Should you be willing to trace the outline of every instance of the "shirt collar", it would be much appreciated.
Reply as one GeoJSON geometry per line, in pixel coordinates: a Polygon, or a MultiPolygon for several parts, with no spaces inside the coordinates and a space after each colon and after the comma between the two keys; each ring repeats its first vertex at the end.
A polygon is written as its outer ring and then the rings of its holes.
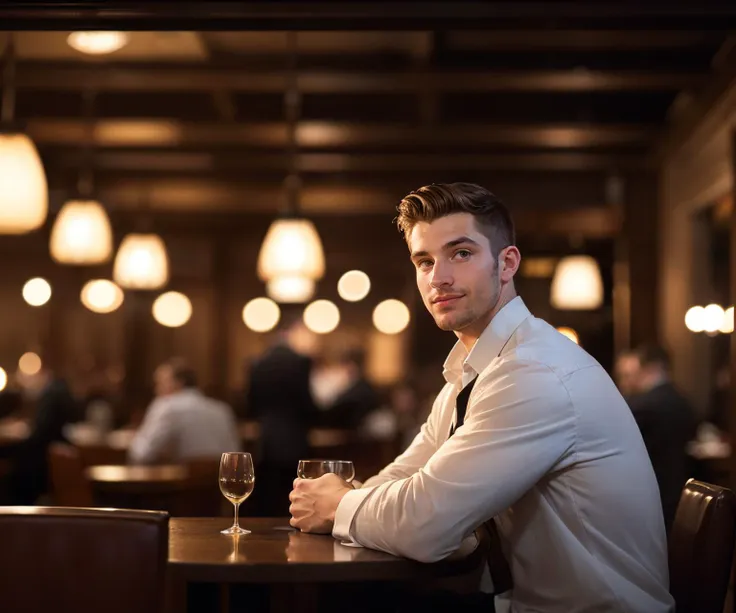
{"type": "Polygon", "coordinates": [[[476,376],[483,371],[494,358],[498,356],[519,325],[531,314],[521,298],[517,296],[498,311],[476,342],[468,354],[462,342],[458,341],[448,355],[443,368],[443,375],[446,381],[456,385],[461,381],[464,368],[470,368],[476,376]]]}

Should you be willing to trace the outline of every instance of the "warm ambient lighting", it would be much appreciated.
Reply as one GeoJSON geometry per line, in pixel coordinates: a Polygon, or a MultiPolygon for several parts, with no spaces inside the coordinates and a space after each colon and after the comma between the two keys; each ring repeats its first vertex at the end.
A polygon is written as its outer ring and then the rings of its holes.
{"type": "Polygon", "coordinates": [[[719,330],[721,333],[728,334],[734,332],[734,307],[732,306],[725,310],[723,322],[719,330]]]}
{"type": "Polygon", "coordinates": [[[556,330],[579,346],[579,336],[577,332],[573,329],[568,327],[558,327],[556,330]]]}
{"type": "Polygon", "coordinates": [[[26,282],[22,290],[22,294],[25,301],[32,306],[41,306],[47,303],[51,296],[52,292],[50,284],[43,278],[37,277],[26,282]]]}
{"type": "Polygon", "coordinates": [[[321,334],[326,334],[333,331],[338,325],[340,320],[340,315],[338,307],[329,300],[317,300],[306,307],[304,312],[303,319],[307,328],[316,333],[321,334]]]}
{"type": "Polygon", "coordinates": [[[293,276],[303,277],[315,281],[319,280],[324,274],[325,265],[322,244],[314,224],[310,220],[293,218],[275,220],[269,228],[260,250],[257,267],[258,276],[264,282],[278,277],[293,276]]]}
{"type": "Polygon", "coordinates": [[[692,332],[702,332],[705,327],[705,309],[701,306],[693,306],[686,312],[685,319],[685,326],[692,332]]]}
{"type": "Polygon", "coordinates": [[[82,289],[80,296],[81,302],[85,307],[94,312],[103,314],[110,313],[118,309],[124,301],[124,294],[120,287],[111,281],[103,279],[96,279],[86,283],[82,289]]]}
{"type": "Polygon", "coordinates": [[[115,260],[113,277],[116,283],[125,289],[151,290],[160,288],[168,282],[168,257],[164,243],[158,235],[152,234],[129,234],[122,241],[115,260]]]}
{"type": "Polygon", "coordinates": [[[717,333],[724,322],[725,313],[723,308],[717,304],[713,303],[705,306],[703,313],[703,331],[710,334],[717,333]]]}
{"type": "Polygon", "coordinates": [[[278,302],[283,303],[303,303],[311,299],[315,291],[315,282],[309,278],[298,276],[280,276],[269,280],[266,284],[266,291],[269,297],[278,302]]]}
{"type": "Polygon", "coordinates": [[[167,327],[180,327],[187,323],[192,314],[192,306],[190,301],[186,295],[174,291],[170,291],[161,295],[154,301],[152,309],[153,315],[157,322],[167,327]]]}
{"type": "Polygon", "coordinates": [[[345,301],[355,302],[359,301],[366,297],[370,290],[371,286],[370,279],[367,274],[359,270],[352,270],[343,274],[338,282],[338,293],[345,301]]]}
{"type": "Polygon", "coordinates": [[[562,258],[556,268],[551,287],[551,303],[554,308],[565,310],[586,310],[599,308],[603,301],[603,288],[600,270],[596,260],[589,256],[577,255],[562,258]]]}
{"type": "Polygon", "coordinates": [[[6,371],[1,367],[0,368],[0,392],[4,390],[6,388],[8,379],[6,371]]]}
{"type": "Polygon", "coordinates": [[[50,251],[54,260],[62,264],[99,264],[108,261],[112,254],[112,233],[108,216],[100,203],[93,200],[73,200],[64,204],[53,226],[50,243],[50,251]]]}
{"type": "Polygon", "coordinates": [[[379,331],[385,334],[396,334],[403,331],[408,326],[410,319],[410,312],[407,306],[401,301],[394,299],[388,299],[378,304],[373,311],[373,324],[379,331]]]}
{"type": "Polygon", "coordinates": [[[46,219],[48,207],[48,188],[44,169],[35,146],[27,136],[17,133],[0,133],[0,234],[23,234],[39,228],[46,219]]]}
{"type": "Polygon", "coordinates": [[[259,297],[248,302],[245,306],[242,313],[243,321],[248,328],[256,332],[267,332],[273,329],[277,324],[280,318],[280,311],[279,307],[273,300],[263,297],[259,297]]]}
{"type": "Polygon", "coordinates": [[[40,373],[42,366],[42,362],[40,357],[36,353],[28,352],[21,356],[18,363],[18,367],[21,372],[26,375],[34,375],[40,373]]]}
{"type": "Polygon", "coordinates": [[[126,32],[112,31],[77,31],[70,34],[67,38],[67,43],[73,48],[84,53],[94,55],[100,55],[112,53],[127,45],[129,41],[129,36],[126,32]]]}

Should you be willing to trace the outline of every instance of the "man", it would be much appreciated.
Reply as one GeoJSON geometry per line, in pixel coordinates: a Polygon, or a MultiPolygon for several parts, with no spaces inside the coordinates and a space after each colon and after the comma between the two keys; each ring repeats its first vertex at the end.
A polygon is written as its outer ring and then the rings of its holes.
{"type": "Polygon", "coordinates": [[[633,380],[632,394],[628,398],[629,405],[639,427],[657,479],[666,528],[668,533],[671,527],[682,490],[691,473],[689,461],[686,451],[686,445],[695,435],[696,421],[694,411],[689,403],[672,384],[669,375],[669,357],[663,348],[652,345],[644,345],[631,353],[637,364],[636,375],[633,380]]]}
{"type": "Polygon", "coordinates": [[[49,355],[42,357],[42,366],[38,373],[31,375],[19,373],[18,380],[24,395],[35,402],[35,412],[31,424],[29,437],[15,444],[0,447],[0,458],[10,460],[11,468],[8,477],[8,486],[11,504],[30,505],[35,504],[38,498],[47,491],[48,481],[48,467],[47,452],[52,443],[65,440],[63,432],[64,426],[79,419],[79,408],[66,382],[53,369],[49,361],[49,355]]]}
{"type": "Polygon", "coordinates": [[[250,416],[258,420],[261,431],[256,465],[256,475],[260,484],[254,492],[251,508],[260,516],[285,516],[288,511],[288,496],[299,460],[308,457],[308,430],[315,423],[317,410],[310,389],[310,380],[315,339],[303,323],[299,314],[286,313],[280,327],[277,342],[264,353],[252,366],[247,397],[247,410],[250,416]]]}
{"type": "MultiPolygon", "coordinates": [[[[401,456],[357,490],[330,474],[311,481],[295,480],[291,500],[292,525],[306,532],[328,532],[361,545],[426,562],[442,559],[457,549],[464,537],[490,519],[489,531],[497,531],[514,586],[495,598],[496,611],[563,613],[590,611],[645,613],[671,611],[664,526],[653,471],[631,412],[601,365],[543,321],[533,317],[515,291],[513,278],[520,264],[510,213],[494,195],[477,185],[459,183],[424,187],[402,199],[397,222],[407,241],[423,301],[441,330],[453,330],[459,340],[445,363],[445,385],[420,433],[401,456]]],[[[498,568],[492,570],[496,593],[506,588],[498,568]]]]}
{"type": "Polygon", "coordinates": [[[337,395],[323,413],[323,425],[330,427],[356,429],[360,427],[367,415],[379,407],[381,402],[377,392],[365,375],[365,352],[361,349],[354,348],[341,353],[339,360],[339,367],[343,370],[347,384],[337,395]]]}
{"type": "Polygon", "coordinates": [[[638,376],[640,367],[639,360],[635,352],[631,350],[620,352],[616,360],[614,368],[616,383],[620,392],[625,398],[635,393],[636,387],[636,380],[638,376]]]}
{"type": "Polygon", "coordinates": [[[223,452],[241,450],[236,420],[230,407],[224,403],[205,397],[197,388],[195,372],[183,361],[175,358],[158,367],[154,375],[156,398],[147,410],[142,424],[131,444],[129,451],[129,459],[132,463],[145,464],[177,462],[198,458],[219,458],[223,452]]]}

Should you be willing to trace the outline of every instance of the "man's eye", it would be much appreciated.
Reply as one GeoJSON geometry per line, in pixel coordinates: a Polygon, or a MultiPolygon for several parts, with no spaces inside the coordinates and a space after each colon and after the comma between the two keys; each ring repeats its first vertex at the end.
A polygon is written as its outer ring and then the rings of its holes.
{"type": "Polygon", "coordinates": [[[459,250],[454,254],[462,259],[466,259],[471,256],[471,252],[463,249],[464,250],[459,250]]]}
{"type": "Polygon", "coordinates": [[[430,260],[422,260],[417,263],[417,267],[421,269],[425,269],[432,265],[432,261],[430,260]]]}

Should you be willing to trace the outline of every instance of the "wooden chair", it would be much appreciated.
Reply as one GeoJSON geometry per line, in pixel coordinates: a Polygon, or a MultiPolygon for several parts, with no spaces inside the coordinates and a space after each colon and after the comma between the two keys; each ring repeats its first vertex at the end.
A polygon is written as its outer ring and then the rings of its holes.
{"type": "Polygon", "coordinates": [[[164,602],[165,578],[168,550],[168,514],[162,512],[48,507],[0,507],[0,584],[0,611],[32,613],[66,612],[85,613],[160,613],[164,602]]]}
{"type": "Polygon", "coordinates": [[[736,531],[736,496],[731,490],[714,485],[690,479],[684,487],[676,513],[669,540],[670,589],[676,603],[677,613],[722,613],[731,571],[736,531]]]}
{"type": "Polygon", "coordinates": [[[94,506],[92,485],[84,474],[85,464],[78,449],[70,445],[61,443],[55,443],[50,446],[48,453],[50,479],[55,503],[60,506],[85,507],[94,506]]]}

